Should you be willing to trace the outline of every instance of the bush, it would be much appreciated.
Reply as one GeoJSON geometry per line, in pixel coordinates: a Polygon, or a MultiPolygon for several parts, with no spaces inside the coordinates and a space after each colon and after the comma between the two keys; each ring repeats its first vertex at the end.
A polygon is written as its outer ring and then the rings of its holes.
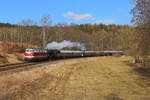
{"type": "Polygon", "coordinates": [[[25,51],[26,47],[26,46],[15,43],[9,43],[9,42],[5,40],[6,41],[2,41],[2,52],[5,53],[23,53],[25,51]]]}
{"type": "Polygon", "coordinates": [[[10,43],[8,41],[4,40],[3,42],[2,40],[2,52],[4,53],[8,53],[10,49],[10,43]]]}

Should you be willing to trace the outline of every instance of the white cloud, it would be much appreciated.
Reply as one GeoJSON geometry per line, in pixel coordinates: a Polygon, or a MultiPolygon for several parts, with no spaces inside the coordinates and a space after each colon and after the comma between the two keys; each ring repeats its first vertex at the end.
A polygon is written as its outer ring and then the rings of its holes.
{"type": "Polygon", "coordinates": [[[97,24],[114,24],[116,22],[113,20],[98,20],[94,22],[97,24]]]}
{"type": "Polygon", "coordinates": [[[93,19],[93,16],[89,14],[76,14],[72,12],[68,12],[64,14],[63,15],[63,16],[68,17],[75,20],[76,21],[80,21],[88,19],[93,19]]]}

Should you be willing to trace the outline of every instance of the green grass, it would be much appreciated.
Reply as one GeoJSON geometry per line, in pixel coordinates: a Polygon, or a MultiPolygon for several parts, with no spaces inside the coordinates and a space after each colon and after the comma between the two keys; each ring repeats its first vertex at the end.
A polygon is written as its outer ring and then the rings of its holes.
{"type": "MultiPolygon", "coordinates": [[[[55,64],[56,65],[49,65],[48,67],[40,69],[40,68],[36,71],[31,73],[27,72],[26,72],[25,76],[27,73],[31,79],[36,76],[36,78],[31,81],[27,81],[27,80],[21,83],[16,81],[11,83],[10,76],[8,77],[9,81],[6,79],[3,84],[6,83],[9,85],[9,88],[5,87],[6,88],[5,93],[6,91],[5,95],[0,92],[0,99],[11,99],[9,98],[16,100],[24,99],[29,100],[61,100],[150,100],[150,70],[148,69],[138,68],[130,64],[131,58],[129,57],[107,57],[105,58],[98,57],[94,58],[86,58],[75,60],[70,60],[55,64]],[[55,67],[59,67],[55,69],[54,69],[50,71],[48,70],[55,67]],[[14,90],[12,88],[13,86],[18,88],[14,90]]],[[[20,75],[20,79],[24,77],[24,74],[17,73],[20,75]]],[[[17,79],[14,74],[14,79],[17,80],[17,79]]],[[[0,79],[1,81],[1,76],[0,79]]]]}

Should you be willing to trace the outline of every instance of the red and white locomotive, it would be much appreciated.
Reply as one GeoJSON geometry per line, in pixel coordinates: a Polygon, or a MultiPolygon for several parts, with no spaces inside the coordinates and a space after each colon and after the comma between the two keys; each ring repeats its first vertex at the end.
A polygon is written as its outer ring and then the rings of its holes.
{"type": "Polygon", "coordinates": [[[37,61],[48,60],[49,56],[47,52],[47,50],[41,49],[26,49],[25,53],[24,54],[24,60],[27,61],[37,61]]]}

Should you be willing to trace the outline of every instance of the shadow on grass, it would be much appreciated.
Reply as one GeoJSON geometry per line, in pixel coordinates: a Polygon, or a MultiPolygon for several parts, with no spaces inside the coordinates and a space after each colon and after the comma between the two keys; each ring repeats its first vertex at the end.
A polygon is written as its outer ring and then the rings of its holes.
{"type": "Polygon", "coordinates": [[[134,70],[140,74],[145,77],[148,77],[150,80],[150,68],[144,68],[140,67],[142,68],[135,68],[134,70]]]}
{"type": "Polygon", "coordinates": [[[146,77],[150,79],[150,67],[145,67],[139,64],[134,64],[128,61],[124,61],[125,64],[129,66],[133,67],[133,71],[134,71],[140,74],[141,76],[146,77]]]}
{"type": "Polygon", "coordinates": [[[114,93],[110,94],[104,97],[106,100],[124,100],[121,98],[116,94],[112,94],[114,93]]]}
{"type": "Polygon", "coordinates": [[[134,64],[128,61],[124,62],[125,64],[133,68],[134,69],[130,72],[133,73],[137,73],[140,77],[138,78],[139,82],[138,80],[137,84],[142,86],[145,87],[149,87],[150,85],[150,67],[144,67],[139,64],[134,64]]]}

